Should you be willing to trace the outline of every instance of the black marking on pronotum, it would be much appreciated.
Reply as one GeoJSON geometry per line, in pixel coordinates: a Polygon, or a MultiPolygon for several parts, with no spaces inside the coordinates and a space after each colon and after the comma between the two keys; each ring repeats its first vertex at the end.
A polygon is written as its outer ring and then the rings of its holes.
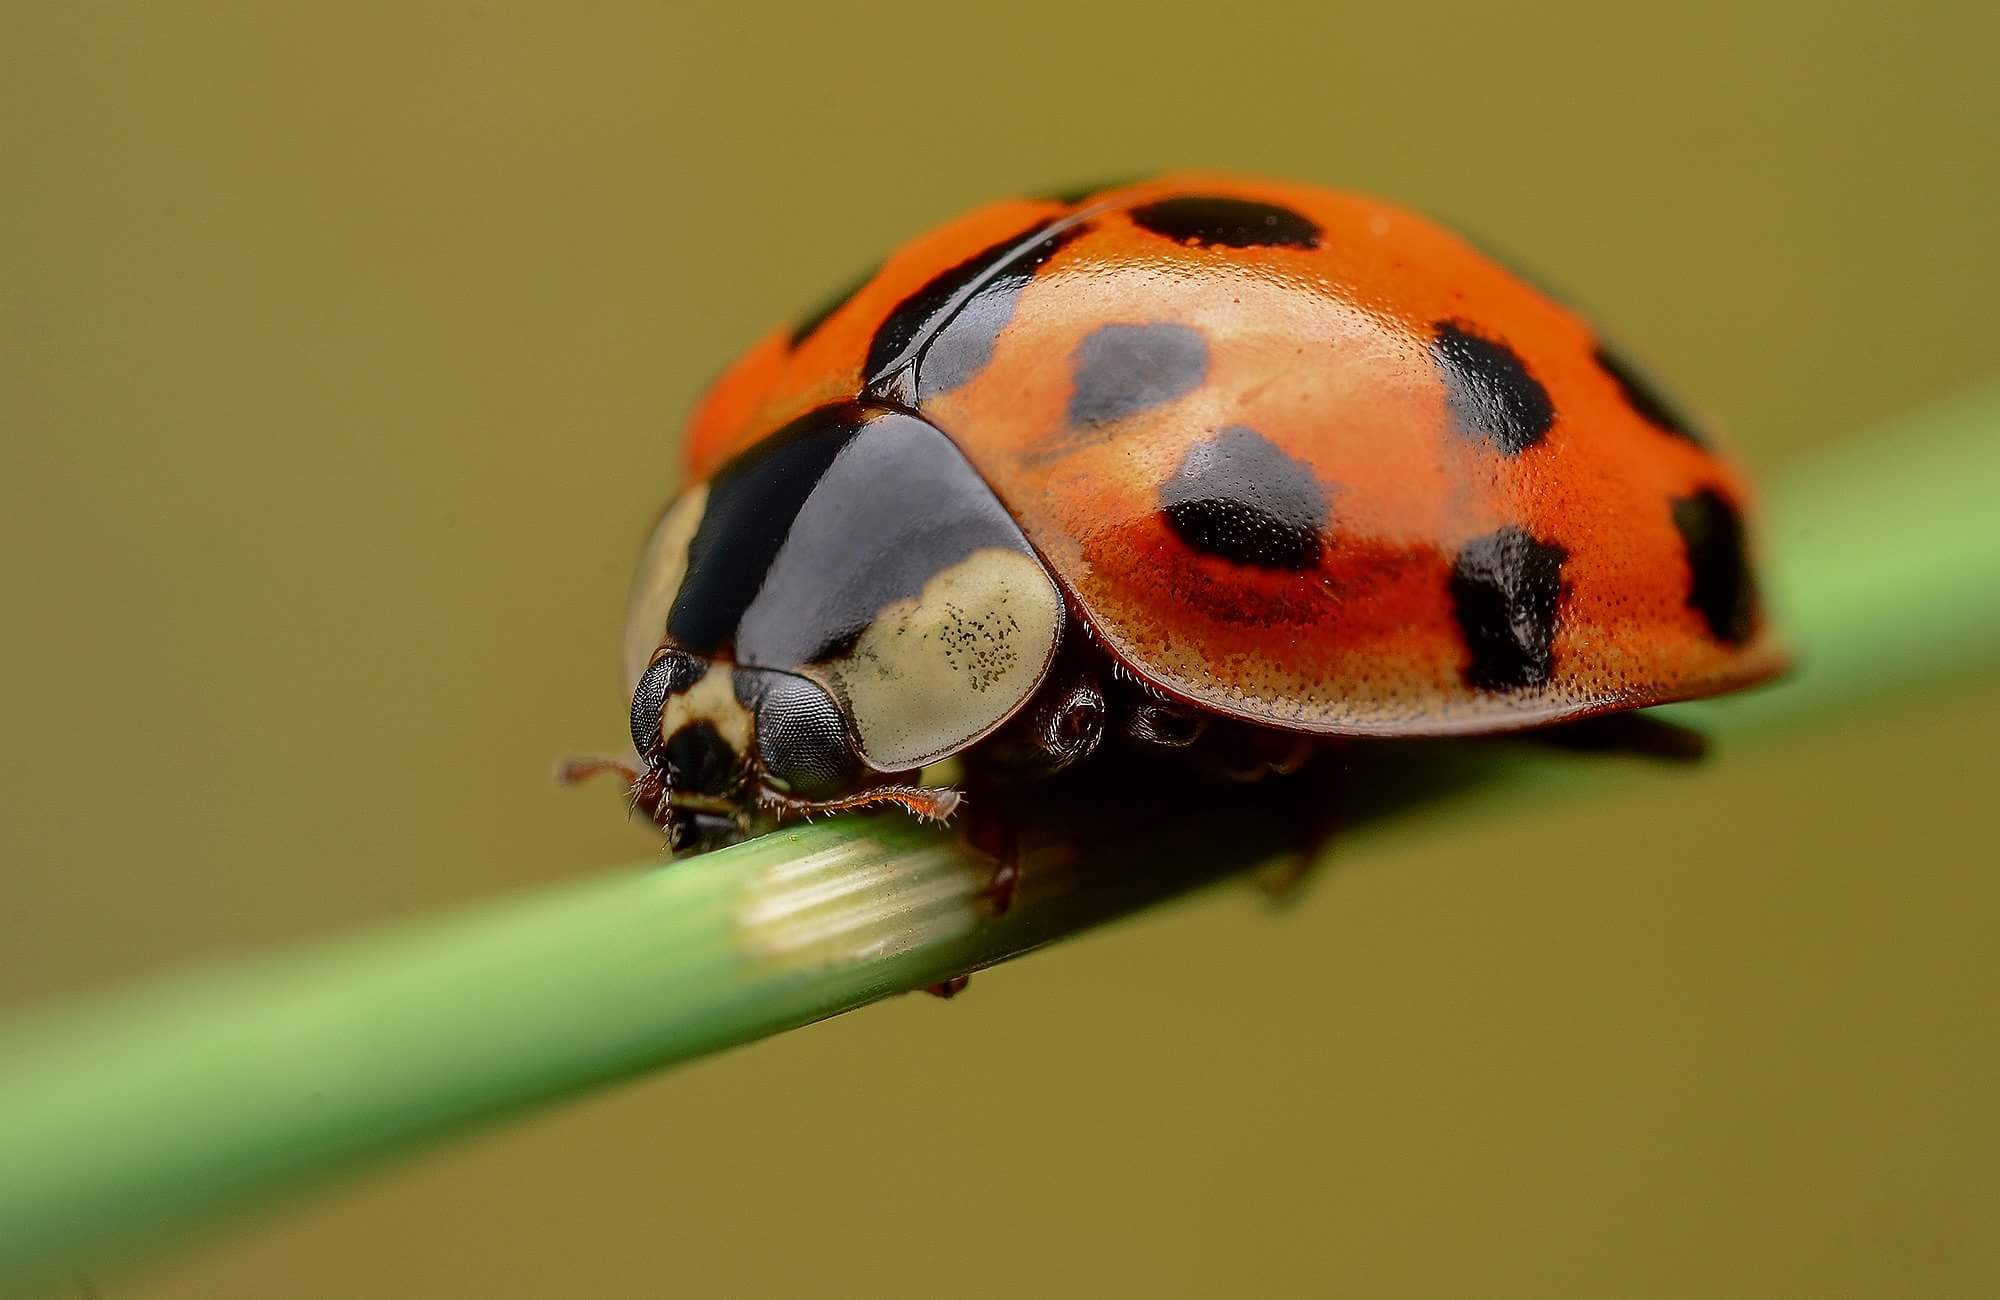
{"type": "MultiPolygon", "coordinates": [[[[1027,541],[988,485],[944,434],[918,417],[900,411],[835,407],[821,415],[839,448],[795,507],[764,493],[762,486],[748,489],[768,506],[762,514],[738,513],[740,535],[716,533],[714,546],[745,550],[763,558],[760,568],[731,575],[742,587],[724,590],[696,565],[693,546],[683,598],[713,603],[719,618],[730,616],[736,663],[785,671],[846,657],[887,607],[921,594],[929,580],[979,551],[1009,551],[1032,558],[1027,541]],[[773,531],[781,536],[775,550],[763,539],[773,531]],[[842,433],[848,419],[861,422],[852,433],[842,433]]],[[[714,514],[719,493],[735,497],[739,476],[763,480],[766,465],[728,466],[711,484],[708,513],[714,514]]]]}
{"type": "Polygon", "coordinates": [[[1600,343],[1593,352],[1595,362],[1615,382],[1628,406],[1645,421],[1661,431],[1699,446],[1707,446],[1707,440],[1672,402],[1663,395],[1642,372],[1606,345],[1600,343]]]}
{"type": "Polygon", "coordinates": [[[1295,210],[1271,204],[1224,196],[1180,196],[1133,207],[1129,216],[1139,227],[1182,244],[1234,248],[1275,247],[1310,249],[1319,247],[1323,232],[1315,222],[1295,210]]]}
{"type": "Polygon", "coordinates": [[[713,477],[702,517],[689,544],[686,572],[667,618],[667,630],[675,643],[694,654],[710,658],[733,641],[738,624],[788,538],[793,522],[836,458],[862,429],[868,415],[858,407],[836,406],[811,411],[744,451],[713,477]]]}
{"type": "Polygon", "coordinates": [[[1480,336],[1466,321],[1444,320],[1435,323],[1431,354],[1445,382],[1447,399],[1455,425],[1462,434],[1482,438],[1506,456],[1517,455],[1540,442],[1554,425],[1555,409],[1547,390],[1529,371],[1519,356],[1507,344],[1480,336]]]}
{"type": "Polygon", "coordinates": [[[1740,514],[1727,498],[1710,486],[1690,496],[1674,499],[1671,504],[1672,520],[1683,542],[1691,577],[1686,604],[1700,614],[1715,639],[1732,645],[1747,641],[1756,627],[1757,593],[1747,551],[1746,536],[1740,514]]]}
{"type": "Polygon", "coordinates": [[[1463,676],[1472,687],[1492,691],[1516,690],[1545,684],[1553,674],[1553,647],[1563,589],[1562,569],[1569,552],[1559,544],[1537,539],[1523,529],[1511,525],[1467,543],[1456,556],[1450,582],[1450,593],[1456,618],[1469,653],[1463,676]]]}
{"type": "Polygon", "coordinates": [[[857,278],[826,300],[816,309],[797,323],[789,337],[789,346],[795,350],[804,343],[879,274],[880,267],[876,266],[857,278]]]}
{"type": "Polygon", "coordinates": [[[1296,460],[1253,428],[1233,425],[1190,447],[1173,478],[1161,486],[1159,500],[1166,525],[1192,548],[1242,564],[1265,569],[1298,571],[1314,567],[1320,560],[1329,509],[1325,490],[1309,466],[1296,460]]]}
{"type": "Polygon", "coordinates": [[[1072,216],[1043,222],[981,251],[938,274],[895,307],[874,334],[864,365],[864,382],[871,396],[914,404],[927,393],[947,392],[976,374],[990,358],[995,340],[1010,318],[1022,288],[1065,245],[1085,232],[1089,226],[1072,216]]]}
{"type": "Polygon", "coordinates": [[[1081,340],[1071,356],[1075,385],[1067,408],[1071,424],[1088,425],[1107,423],[1184,395],[1199,386],[1206,374],[1209,354],[1205,336],[1192,326],[1164,322],[1149,324],[1108,324],[1099,326],[1081,340]]]}

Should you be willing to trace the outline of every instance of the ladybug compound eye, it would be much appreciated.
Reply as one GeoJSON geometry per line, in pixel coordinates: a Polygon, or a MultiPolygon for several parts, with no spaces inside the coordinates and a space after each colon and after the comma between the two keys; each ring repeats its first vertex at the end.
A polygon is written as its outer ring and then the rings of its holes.
{"type": "Polygon", "coordinates": [[[772,674],[756,706],[757,746],[765,773],[794,796],[810,800],[832,799],[851,792],[862,774],[862,765],[851,738],[845,714],[827,692],[808,680],[787,674],[772,674]]]}
{"type": "Polygon", "coordinates": [[[1038,715],[1039,741],[1054,771],[1066,768],[1090,756],[1097,748],[1103,737],[1106,710],[1103,696],[1093,683],[1078,681],[1048,700],[1038,715]]]}
{"type": "Polygon", "coordinates": [[[1148,702],[1134,707],[1125,721],[1125,731],[1131,738],[1144,744],[1169,749],[1185,749],[1196,743],[1205,731],[1207,719],[1197,713],[1168,705],[1148,702]]]}
{"type": "Polygon", "coordinates": [[[1026,709],[988,742],[986,753],[997,765],[1031,777],[1051,776],[1090,757],[1101,744],[1106,730],[1107,708],[1104,694],[1090,675],[1072,673],[1045,686],[1026,709]]]}
{"type": "Polygon", "coordinates": [[[701,661],[680,651],[669,649],[660,654],[646,670],[635,689],[631,711],[631,736],[636,751],[643,757],[652,756],[661,746],[661,715],[668,697],[690,689],[704,674],[705,668],[701,661]]]}

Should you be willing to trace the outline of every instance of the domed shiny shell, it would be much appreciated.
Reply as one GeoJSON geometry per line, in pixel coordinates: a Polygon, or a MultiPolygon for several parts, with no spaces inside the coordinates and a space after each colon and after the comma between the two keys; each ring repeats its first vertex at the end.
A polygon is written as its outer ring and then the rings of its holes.
{"type": "Polygon", "coordinates": [[[1309,187],[1211,176],[1176,176],[1066,201],[1014,201],[979,210],[912,243],[845,299],[761,343],[720,381],[695,415],[687,450],[696,477],[830,396],[859,394],[915,411],[963,450],[1068,592],[1091,633],[1135,674],[1169,695],[1248,720],[1314,733],[1409,735],[1498,730],[1724,691],[1774,674],[1784,661],[1759,609],[1747,531],[1748,487],[1740,473],[1581,318],[1447,230],[1376,200],[1309,187]]]}

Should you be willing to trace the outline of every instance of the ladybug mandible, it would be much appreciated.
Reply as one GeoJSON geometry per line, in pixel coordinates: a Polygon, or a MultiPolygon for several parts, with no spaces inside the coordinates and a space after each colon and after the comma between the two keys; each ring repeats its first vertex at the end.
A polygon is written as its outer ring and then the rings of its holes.
{"type": "Polygon", "coordinates": [[[701,400],[686,438],[687,484],[647,541],[631,596],[625,645],[636,761],[573,764],[571,774],[620,770],[676,849],[724,844],[792,815],[889,803],[940,821],[960,803],[956,790],[919,784],[925,766],[960,755],[968,778],[1048,774],[1087,760],[1110,738],[1176,750],[1237,776],[1289,768],[1322,739],[1506,732],[1732,690],[1778,673],[1784,658],[1759,611],[1744,522],[1748,487],[1737,469],[1576,314],[1440,226],[1371,198],[1295,184],[1187,174],[1061,198],[1002,201],[910,242],[837,302],[754,345],[701,400]]]}

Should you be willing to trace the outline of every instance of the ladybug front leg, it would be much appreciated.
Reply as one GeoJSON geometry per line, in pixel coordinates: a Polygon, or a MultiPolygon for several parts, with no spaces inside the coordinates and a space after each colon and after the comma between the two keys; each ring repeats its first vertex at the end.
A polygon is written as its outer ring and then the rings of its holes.
{"type": "MultiPolygon", "coordinates": [[[[1019,884],[1020,839],[1017,821],[1003,799],[979,797],[966,799],[959,832],[962,843],[995,862],[994,870],[984,893],[992,905],[994,917],[1002,916],[1010,909],[1019,884]]],[[[960,975],[928,986],[925,991],[939,998],[948,999],[963,991],[969,985],[970,975],[960,975]]]]}
{"type": "Polygon", "coordinates": [[[1210,717],[1197,711],[1148,697],[1132,705],[1123,712],[1120,728],[1121,734],[1132,742],[1154,749],[1170,751],[1191,749],[1202,740],[1208,729],[1210,717]]]}
{"type": "Polygon", "coordinates": [[[995,862],[994,870],[985,892],[993,907],[995,917],[1003,915],[1011,908],[1020,880],[1020,839],[1018,823],[1011,809],[1003,800],[988,798],[968,801],[966,813],[961,825],[961,838],[968,847],[995,862]]]}
{"type": "Polygon", "coordinates": [[[1019,833],[1008,799],[1014,790],[1062,773],[1094,755],[1103,741],[1109,709],[1094,665],[1074,654],[1060,662],[1047,681],[1020,714],[968,756],[968,779],[976,786],[961,827],[964,843],[997,863],[987,892],[998,916],[1009,909],[1019,880],[1019,833]]]}
{"type": "Polygon", "coordinates": [[[804,800],[767,789],[758,797],[765,808],[782,818],[795,817],[809,819],[816,814],[827,814],[892,805],[898,807],[919,821],[940,824],[948,823],[960,810],[965,797],[952,787],[929,787],[912,784],[886,784],[868,788],[852,795],[826,800],[804,800]]]}
{"type": "Polygon", "coordinates": [[[1012,787],[1054,776],[1093,756],[1105,736],[1109,707],[1095,665],[1072,651],[1059,660],[1040,689],[1013,719],[977,747],[976,754],[983,783],[1012,787]]]}

